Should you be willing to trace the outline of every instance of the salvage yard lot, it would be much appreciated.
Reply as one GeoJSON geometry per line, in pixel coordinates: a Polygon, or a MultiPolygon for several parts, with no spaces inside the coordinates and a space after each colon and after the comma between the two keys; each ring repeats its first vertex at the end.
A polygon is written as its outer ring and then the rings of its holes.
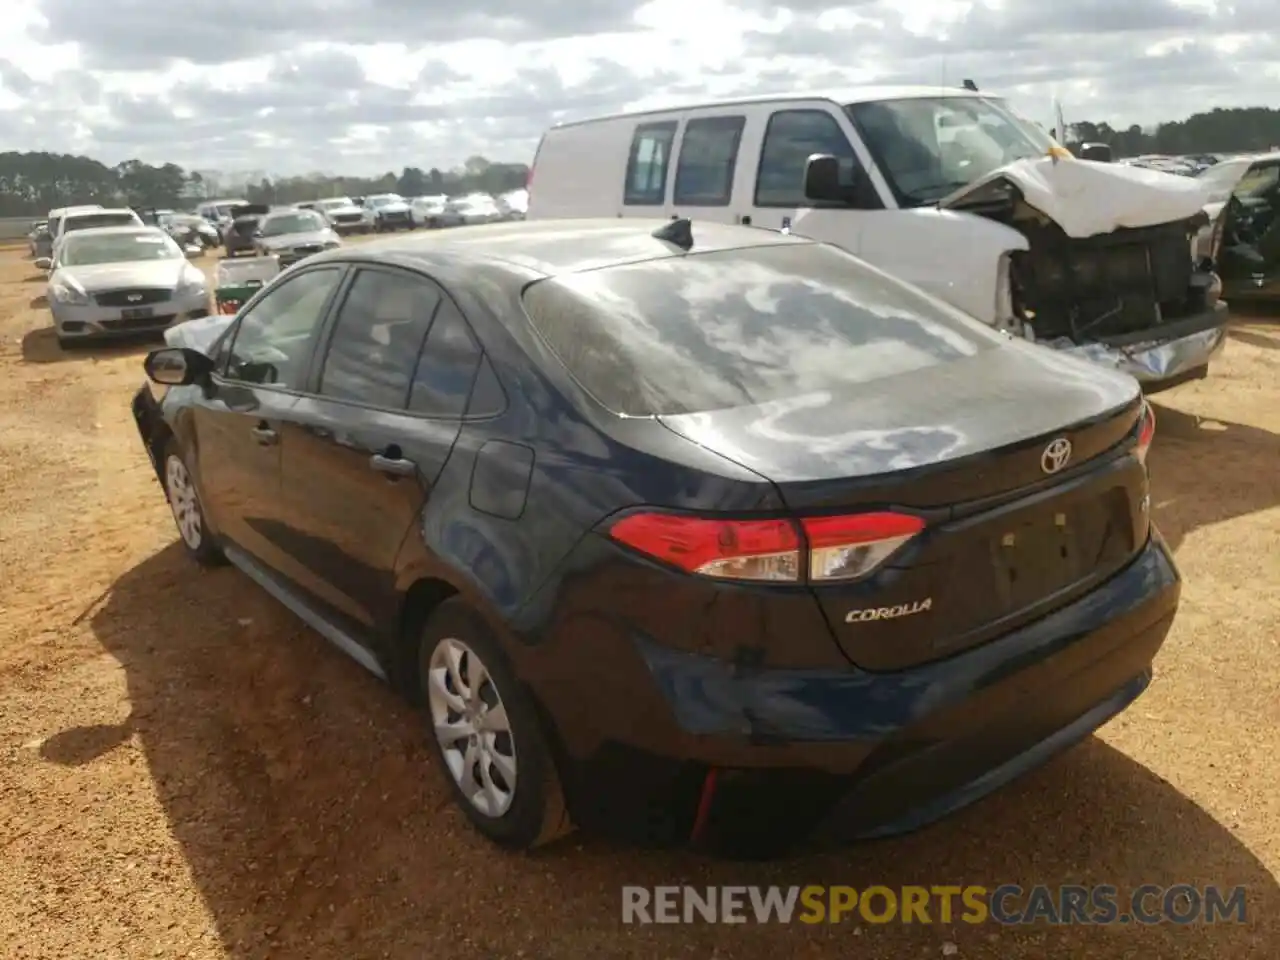
{"type": "Polygon", "coordinates": [[[635,850],[579,836],[531,858],[498,853],[472,832],[450,800],[413,715],[383,688],[232,568],[201,572],[185,557],[128,412],[146,345],[60,352],[50,329],[40,276],[16,251],[0,252],[0,939],[3,958],[296,957],[304,960],[443,957],[610,958],[930,957],[954,943],[961,958],[1254,958],[1280,942],[1280,324],[1241,320],[1210,378],[1161,395],[1152,467],[1154,513],[1186,576],[1182,608],[1148,693],[1096,737],[977,806],[913,836],[767,864],[720,863],[688,854],[635,850]],[[625,884],[1024,884],[1183,884],[1246,885],[1248,922],[1244,926],[1022,928],[846,924],[814,927],[622,926],[620,887],[625,884]]]}

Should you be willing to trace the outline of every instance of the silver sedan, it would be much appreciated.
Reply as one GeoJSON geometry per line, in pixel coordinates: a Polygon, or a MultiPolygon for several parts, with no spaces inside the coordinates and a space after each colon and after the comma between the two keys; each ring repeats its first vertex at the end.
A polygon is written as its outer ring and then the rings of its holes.
{"type": "Polygon", "coordinates": [[[151,227],[114,227],[78,231],[63,238],[52,261],[36,261],[51,270],[46,294],[59,344],[162,330],[174,323],[209,315],[210,288],[202,271],[188,262],[185,253],[163,229],[151,227]]]}

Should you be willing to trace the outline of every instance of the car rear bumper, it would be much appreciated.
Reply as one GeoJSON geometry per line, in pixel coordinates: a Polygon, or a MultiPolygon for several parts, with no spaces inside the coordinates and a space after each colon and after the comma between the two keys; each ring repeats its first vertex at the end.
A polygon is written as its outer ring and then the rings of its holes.
{"type": "MultiPolygon", "coordinates": [[[[648,674],[625,704],[597,704],[589,709],[607,726],[590,754],[566,759],[566,784],[576,819],[606,830],[626,820],[653,823],[664,816],[673,840],[689,834],[696,809],[707,802],[709,771],[716,770],[708,820],[747,831],[776,830],[779,821],[825,822],[835,834],[859,837],[911,830],[976,800],[1087,735],[1134,700],[1150,683],[1153,660],[1174,620],[1181,582],[1172,558],[1157,533],[1126,568],[1086,596],[1015,632],[952,657],[899,672],[873,673],[857,670],[755,670],[662,647],[648,638],[632,638],[648,674]]],[[[594,699],[590,683],[576,692],[584,702],[594,699]]]]}

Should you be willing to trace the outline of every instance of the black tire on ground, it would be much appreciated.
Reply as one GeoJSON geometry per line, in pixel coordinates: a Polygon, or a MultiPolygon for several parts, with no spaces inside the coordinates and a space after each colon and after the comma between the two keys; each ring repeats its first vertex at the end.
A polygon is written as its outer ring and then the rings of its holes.
{"type": "Polygon", "coordinates": [[[428,737],[455,802],[478,831],[495,843],[508,849],[528,850],[562,837],[573,829],[564,801],[556,764],[532,696],[517,679],[497,639],[482,618],[462,599],[454,598],[441,603],[428,618],[419,635],[417,667],[428,737]],[[478,809],[463,792],[452,773],[432,724],[429,674],[432,655],[443,641],[452,639],[463,643],[479,658],[506,711],[516,765],[515,787],[510,807],[501,816],[491,816],[478,809]]]}
{"type": "Polygon", "coordinates": [[[182,543],[187,553],[203,566],[219,566],[226,562],[225,556],[209,530],[203,514],[203,506],[193,485],[191,490],[198,523],[198,532],[194,541],[181,527],[178,510],[175,506],[175,493],[171,486],[170,459],[176,459],[189,483],[193,483],[187,460],[176,438],[170,436],[164,444],[160,456],[162,481],[182,543]]]}

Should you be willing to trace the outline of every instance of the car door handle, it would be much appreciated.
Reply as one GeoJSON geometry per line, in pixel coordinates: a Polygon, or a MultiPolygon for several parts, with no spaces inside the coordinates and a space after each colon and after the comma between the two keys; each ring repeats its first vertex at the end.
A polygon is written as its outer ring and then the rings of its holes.
{"type": "Polygon", "coordinates": [[[417,470],[416,464],[412,461],[406,459],[389,457],[382,454],[374,454],[370,459],[369,464],[372,470],[393,476],[413,476],[417,470]]]}
{"type": "Polygon", "coordinates": [[[278,433],[274,430],[264,424],[253,428],[251,432],[256,441],[261,445],[270,445],[275,444],[278,440],[278,433]]]}

